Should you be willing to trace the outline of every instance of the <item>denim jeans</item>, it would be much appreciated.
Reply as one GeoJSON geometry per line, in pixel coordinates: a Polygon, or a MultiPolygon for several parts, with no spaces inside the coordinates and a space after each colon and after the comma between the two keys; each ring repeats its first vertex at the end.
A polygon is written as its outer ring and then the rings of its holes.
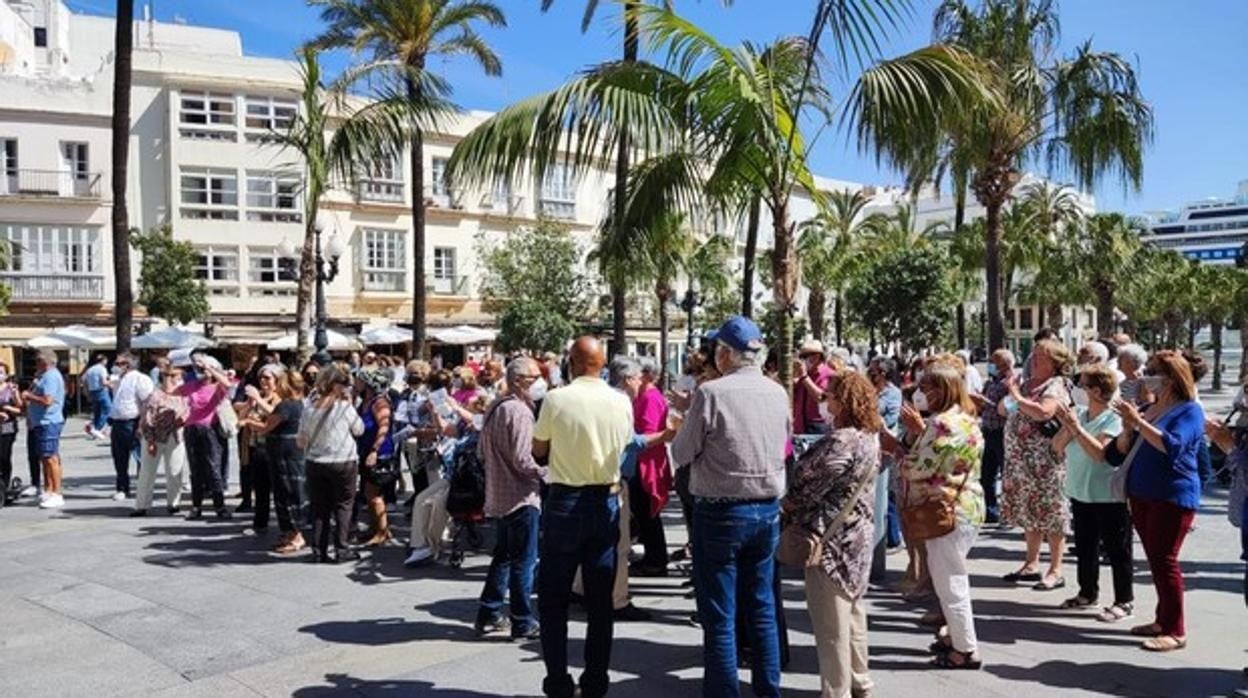
{"type": "Polygon", "coordinates": [[[138,420],[110,420],[108,422],[111,428],[110,435],[110,451],[115,471],[115,491],[129,496],[131,491],[130,464],[135,455],[136,447],[139,439],[137,434],[138,420]]]}
{"type": "Polygon", "coordinates": [[[695,505],[693,539],[693,563],[698,612],[703,631],[704,677],[702,694],[708,698],[732,698],[739,695],[735,623],[738,599],[743,603],[751,638],[752,684],[754,695],[762,697],[778,697],[780,693],[779,645],[773,584],[775,571],[774,554],[779,538],[779,507],[777,499],[759,501],[714,503],[698,500],[695,505]]]}
{"type": "Polygon", "coordinates": [[[567,624],[570,591],[577,568],[582,570],[587,625],[584,653],[585,670],[579,682],[583,697],[594,698],[606,695],[613,630],[612,588],[617,570],[616,547],[619,536],[619,499],[609,486],[575,487],[552,485],[543,503],[539,572],[539,611],[542,625],[541,644],[547,675],[543,683],[544,695],[570,698],[576,689],[567,669],[567,624]]]}
{"type": "Polygon", "coordinates": [[[108,423],[108,416],[111,410],[112,400],[110,390],[106,389],[93,390],[89,392],[89,397],[93,407],[91,425],[94,430],[98,431],[103,429],[108,423]]]}
{"type": "Polygon", "coordinates": [[[537,624],[530,599],[533,590],[534,572],[537,559],[538,531],[540,512],[537,507],[525,505],[496,520],[496,542],[480,603],[477,622],[484,623],[497,619],[502,613],[505,599],[510,592],[510,613],[513,636],[524,634],[537,624]]]}

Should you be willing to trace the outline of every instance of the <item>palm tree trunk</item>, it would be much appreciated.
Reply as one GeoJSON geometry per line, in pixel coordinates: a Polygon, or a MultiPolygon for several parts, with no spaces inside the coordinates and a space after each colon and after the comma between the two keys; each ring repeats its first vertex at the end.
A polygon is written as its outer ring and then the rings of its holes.
{"type": "Polygon", "coordinates": [[[989,334],[989,352],[1005,347],[1005,329],[1002,292],[1001,261],[1001,214],[1004,200],[995,198],[984,202],[986,210],[985,274],[987,291],[986,306],[989,334]]]}
{"type": "Polygon", "coordinates": [[[659,385],[660,389],[666,391],[669,383],[669,349],[668,345],[670,320],[668,298],[666,293],[656,293],[659,305],[660,343],[659,349],[660,375],[659,385]]]}
{"type": "MultiPolygon", "coordinates": [[[[961,234],[965,219],[966,192],[964,188],[960,187],[955,196],[954,236],[961,234]]],[[[966,333],[966,310],[964,301],[959,301],[956,311],[956,340],[958,348],[967,348],[966,333]]]]}
{"type": "Polygon", "coordinates": [[[807,312],[813,337],[821,342],[825,340],[826,320],[826,291],[811,289],[808,297],[807,312]]]}
{"type": "Polygon", "coordinates": [[[111,187],[113,202],[111,217],[115,295],[115,317],[116,347],[119,352],[130,350],[133,319],[133,294],[130,258],[130,227],[127,204],[128,162],[130,125],[130,96],[132,81],[133,0],[118,0],[115,25],[113,108],[111,132],[111,187]]]}
{"type": "Polygon", "coordinates": [[[1113,334],[1114,326],[1114,294],[1112,289],[1105,286],[1095,288],[1097,303],[1097,334],[1102,337],[1107,337],[1113,334]]]}
{"type": "Polygon", "coordinates": [[[316,184],[310,181],[305,206],[306,214],[305,237],[301,247],[296,302],[296,340],[298,362],[300,366],[311,357],[312,349],[308,338],[311,321],[311,304],[315,282],[314,255],[314,238],[320,191],[316,184]]]}
{"type": "Polygon", "coordinates": [[[958,348],[964,348],[967,346],[966,337],[966,310],[964,302],[959,302],[956,308],[955,323],[956,341],[958,348]]]}
{"type": "MultiPolygon", "coordinates": [[[[623,227],[625,223],[628,191],[627,186],[629,170],[630,142],[626,135],[621,135],[617,153],[614,201],[614,219],[621,228],[620,235],[623,240],[623,227]]],[[[610,352],[612,356],[624,353],[627,343],[627,315],[626,288],[620,284],[612,284],[610,290],[612,298],[613,318],[613,335],[610,352]]],[[[625,63],[635,62],[639,54],[638,18],[639,0],[625,0],[623,12],[625,24],[623,58],[625,63]]]]}
{"type": "MultiPolygon", "coordinates": [[[[423,132],[413,124],[410,142],[410,167],[412,175],[413,259],[413,293],[412,326],[413,338],[410,357],[421,358],[425,350],[427,297],[425,262],[426,207],[423,189],[424,179],[423,154],[423,132]]],[[[405,78],[407,95],[414,103],[419,97],[419,86],[410,76],[405,78]]],[[[424,70],[423,56],[413,68],[424,70]]]]}
{"type": "Polygon", "coordinates": [[[1219,320],[1211,323],[1211,339],[1213,355],[1212,382],[1212,390],[1222,390],[1222,385],[1223,323],[1219,320]]]}
{"type": "Polygon", "coordinates": [[[775,201],[782,201],[772,207],[774,244],[772,259],[773,281],[773,300],[780,315],[781,333],[780,346],[776,348],[780,380],[792,400],[792,366],[794,335],[793,305],[799,280],[799,271],[793,248],[793,231],[788,221],[787,201],[777,196],[775,201]]]}
{"type": "Polygon", "coordinates": [[[835,297],[834,318],[836,341],[837,346],[845,346],[844,329],[843,295],[837,290],[835,297]]]}
{"type": "Polygon", "coordinates": [[[749,318],[752,317],[752,300],[759,230],[761,213],[761,201],[756,196],[751,202],[748,213],[747,228],[747,234],[744,253],[742,291],[742,316],[749,318]]]}

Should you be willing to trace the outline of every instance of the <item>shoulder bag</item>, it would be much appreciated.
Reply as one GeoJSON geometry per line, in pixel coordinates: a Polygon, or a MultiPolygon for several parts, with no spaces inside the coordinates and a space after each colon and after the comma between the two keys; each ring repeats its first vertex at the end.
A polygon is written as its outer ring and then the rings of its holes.
{"type": "Polygon", "coordinates": [[[830,522],[821,537],[804,526],[795,522],[787,525],[782,529],[776,555],[777,560],[782,564],[799,569],[820,566],[822,559],[822,550],[833,533],[839,530],[857,504],[859,498],[867,485],[874,477],[878,468],[868,468],[866,474],[859,479],[851,496],[836,517],[830,522]]]}
{"type": "Polygon", "coordinates": [[[907,540],[921,541],[940,537],[954,531],[957,523],[957,504],[965,487],[972,475],[968,470],[952,499],[945,499],[942,488],[942,498],[927,500],[917,505],[903,508],[900,512],[903,534],[907,540]]]}

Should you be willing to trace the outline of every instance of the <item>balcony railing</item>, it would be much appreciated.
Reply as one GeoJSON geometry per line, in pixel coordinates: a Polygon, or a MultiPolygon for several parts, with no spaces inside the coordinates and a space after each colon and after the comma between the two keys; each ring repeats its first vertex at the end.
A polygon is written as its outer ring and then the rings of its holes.
{"type": "Polygon", "coordinates": [[[362,179],[358,182],[356,193],[358,200],[372,202],[386,202],[403,203],[405,198],[403,181],[389,180],[362,179]]]}
{"type": "Polygon", "coordinates": [[[12,301],[104,301],[104,279],[102,275],[57,274],[34,274],[18,272],[2,272],[0,276],[0,282],[5,284],[11,289],[12,301]]]}
{"type": "Polygon", "coordinates": [[[96,172],[76,175],[67,171],[18,169],[8,171],[0,175],[0,196],[28,196],[97,199],[101,197],[102,173],[96,172]]]}
{"type": "Polygon", "coordinates": [[[466,275],[462,276],[453,276],[449,277],[433,275],[426,275],[426,287],[429,292],[435,295],[446,296],[461,296],[466,297],[468,294],[468,278],[466,275]]]}

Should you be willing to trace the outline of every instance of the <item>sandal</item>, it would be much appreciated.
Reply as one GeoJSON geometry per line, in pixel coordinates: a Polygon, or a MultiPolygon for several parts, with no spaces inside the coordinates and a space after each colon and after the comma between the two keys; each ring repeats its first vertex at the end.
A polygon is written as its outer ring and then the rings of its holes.
{"type": "Polygon", "coordinates": [[[938,654],[931,662],[930,666],[934,668],[956,670],[978,670],[982,668],[982,660],[974,656],[974,653],[965,653],[951,648],[946,652],[938,654]],[[959,657],[958,661],[954,661],[954,657],[959,657]]]}
{"type": "Polygon", "coordinates": [[[1158,652],[1167,652],[1185,648],[1187,644],[1186,638],[1169,635],[1159,635],[1145,640],[1142,644],[1142,648],[1149,651],[1158,652]]]}
{"type": "Polygon", "coordinates": [[[939,627],[945,625],[945,619],[942,613],[938,611],[930,611],[921,616],[918,622],[921,625],[931,627],[939,627]]]}
{"type": "Polygon", "coordinates": [[[1060,576],[1050,577],[1050,575],[1046,575],[1042,580],[1033,585],[1032,589],[1039,591],[1049,591],[1064,588],[1066,584],[1064,577],[1060,576]],[[1052,583],[1048,580],[1052,578],[1052,583]]]}
{"type": "Polygon", "coordinates": [[[1024,567],[1016,571],[1007,574],[1002,577],[1004,581],[1013,583],[1022,582],[1039,582],[1042,578],[1041,574],[1035,570],[1028,571],[1028,568],[1024,567]]]}
{"type": "Polygon", "coordinates": [[[950,639],[946,636],[940,637],[929,645],[929,651],[934,654],[941,654],[949,652],[953,649],[950,639]]]}
{"type": "Polygon", "coordinates": [[[1133,603],[1117,603],[1111,606],[1103,608],[1096,618],[1103,623],[1114,623],[1133,616],[1133,603]]]}
{"type": "Polygon", "coordinates": [[[1092,606],[1095,604],[1095,600],[1091,600],[1081,595],[1077,595],[1067,599],[1060,604],[1059,608],[1064,609],[1080,609],[1092,606]]]}
{"type": "Polygon", "coordinates": [[[1147,624],[1132,627],[1130,630],[1130,635],[1145,637],[1156,637],[1162,634],[1161,626],[1155,622],[1147,624]]]}
{"type": "Polygon", "coordinates": [[[297,535],[292,537],[285,543],[275,548],[274,552],[281,554],[290,554],[301,551],[308,546],[302,536],[297,535]]]}
{"type": "Polygon", "coordinates": [[[361,545],[365,547],[375,547],[383,545],[392,539],[391,531],[387,530],[374,535],[361,545]]]}

